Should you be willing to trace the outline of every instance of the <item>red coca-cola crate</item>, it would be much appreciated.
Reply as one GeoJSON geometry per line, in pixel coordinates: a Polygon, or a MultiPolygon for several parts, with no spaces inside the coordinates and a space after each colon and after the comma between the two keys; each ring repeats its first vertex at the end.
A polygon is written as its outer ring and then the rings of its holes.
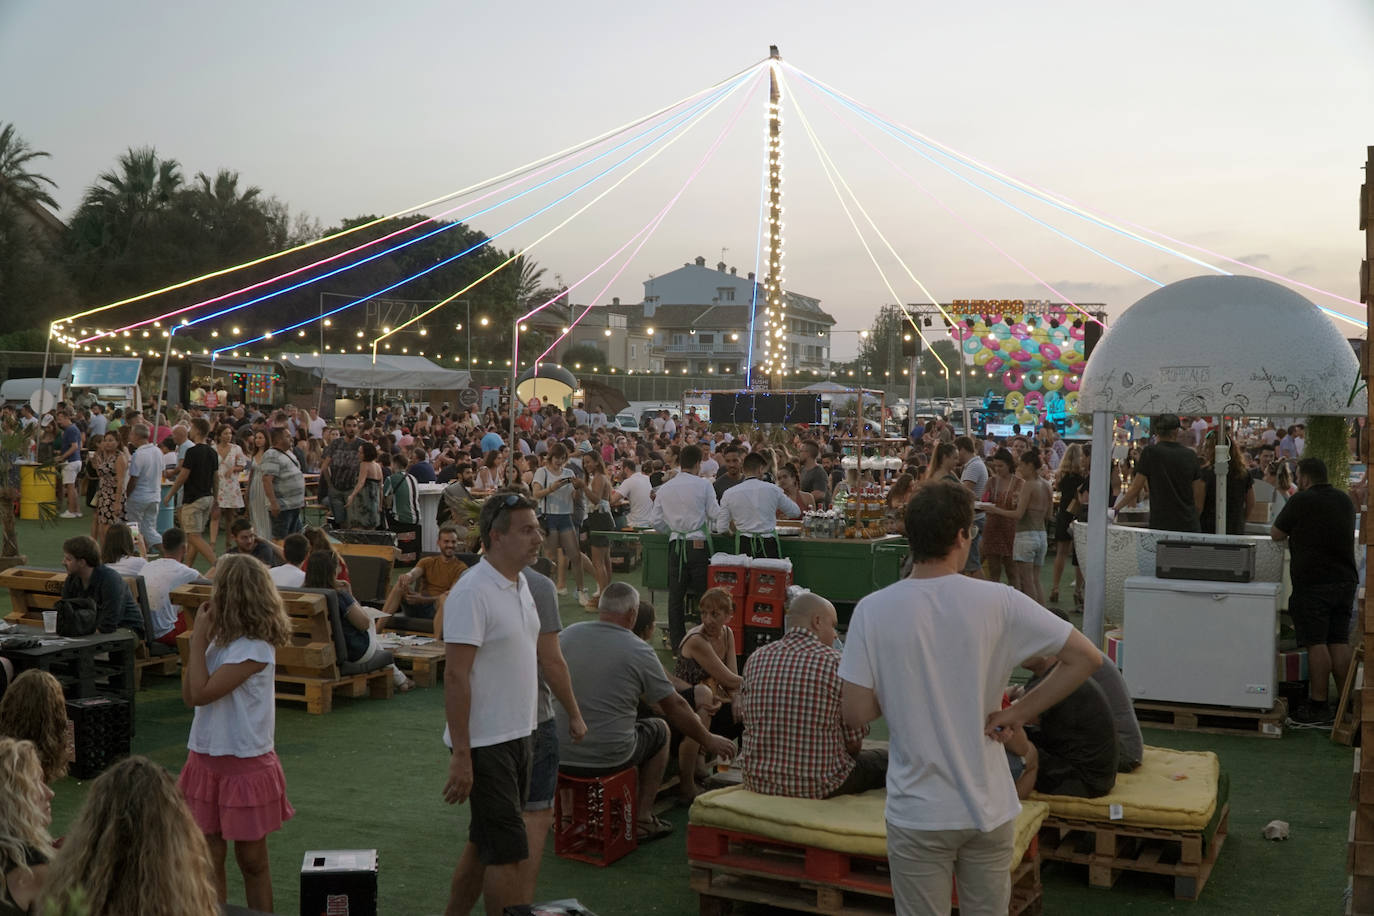
{"type": "Polygon", "coordinates": [[[608,776],[589,778],[579,778],[560,773],[557,781],[554,828],[555,852],[559,857],[586,862],[604,867],[636,849],[637,770],[632,767],[608,776]]]}
{"type": "Polygon", "coordinates": [[[750,577],[750,570],[747,566],[728,564],[722,565],[711,565],[708,569],[708,588],[720,588],[730,593],[737,601],[744,598],[748,592],[750,577]]]}
{"type": "Polygon", "coordinates": [[[756,566],[752,566],[749,570],[749,586],[748,595],[751,600],[756,597],[784,599],[788,588],[792,583],[792,569],[773,568],[756,566]]]}
{"type": "Polygon", "coordinates": [[[784,625],[784,603],[782,597],[759,597],[751,594],[744,603],[743,624],[748,629],[781,629],[784,625]]]}

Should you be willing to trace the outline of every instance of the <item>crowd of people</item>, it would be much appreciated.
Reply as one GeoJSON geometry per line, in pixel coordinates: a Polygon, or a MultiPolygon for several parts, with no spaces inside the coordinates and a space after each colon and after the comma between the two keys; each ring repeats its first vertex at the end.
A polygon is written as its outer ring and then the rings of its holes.
{"type": "MultiPolygon", "coordinates": [[[[1053,607],[1072,554],[1072,524],[1088,507],[1088,448],[1061,440],[1050,425],[1003,441],[957,435],[945,419],[915,422],[890,481],[844,464],[839,430],[798,428],[780,436],[712,429],[696,415],[657,414],[642,431],[621,430],[581,406],[522,411],[511,440],[502,417],[442,408],[385,409],[332,424],[306,408],[171,411],[167,428],[150,429],[144,416],[61,405],[50,418],[0,413],[0,424],[31,429],[62,463],[69,516],[80,514],[83,461],[94,468],[92,534],[63,542],[64,596],[94,601],[101,631],[126,628],[171,645],[191,628],[182,699],[193,709],[186,763],[177,779],[140,757],[118,764],[98,780],[59,852],[48,835],[50,789],[71,756],[60,689],[50,676],[25,671],[0,700],[0,915],[83,894],[98,913],[157,912],[127,902],[138,859],[176,843],[181,886],[166,889],[167,912],[204,912],[225,899],[229,842],[252,909],[272,910],[267,840],[294,813],[273,741],[275,651],[289,636],[279,588],[316,587],[337,592],[349,660],[364,661],[380,652],[374,619],[385,614],[425,621],[445,645],[445,801],[470,805],[469,835],[450,880],[448,913],[469,913],[481,896],[489,914],[533,900],[558,774],[587,779],[637,769],[641,843],[673,833],[653,803],[674,760],[681,804],[690,804],[717,763],[737,757],[745,787],[768,795],[820,799],[885,787],[893,888],[903,912],[947,912],[955,870],[964,912],[1005,912],[1016,799],[1033,791],[1099,797],[1142,760],[1142,738],[1121,673],[1053,607]],[[834,604],[810,591],[790,595],[782,635],[739,659],[732,624],[739,609],[728,592],[706,588],[709,556],[724,544],[754,556],[778,556],[777,520],[828,507],[872,485],[885,485],[890,527],[909,542],[909,574],[858,602],[842,643],[834,604]],[[347,567],[322,529],[304,526],[305,474],[318,475],[318,502],[332,526],[416,531],[418,483],[444,483],[437,552],[398,577],[381,608],[367,608],[350,596],[347,567]],[[612,578],[607,530],[625,526],[669,534],[667,650],[658,654],[658,613],[630,584],[612,578]],[[212,579],[213,595],[191,622],[170,603],[171,590],[202,575],[212,579]],[[571,578],[577,601],[597,616],[564,628],[558,604],[571,578]],[[150,635],[123,577],[142,575],[150,607],[150,635]],[[869,723],[886,717],[891,750],[864,746],[869,723]],[[157,508],[179,503],[177,526],[157,531],[157,508]],[[1054,544],[1052,591],[1041,594],[1041,571],[1054,544]],[[108,817],[121,804],[141,807],[136,823],[108,817]],[[1018,665],[1032,672],[1027,685],[1009,684],[1018,665]]],[[[1122,509],[1148,491],[1152,519],[1200,528],[1212,431],[1167,415],[1156,419],[1154,445],[1118,444],[1108,500],[1122,509]]],[[[1301,488],[1274,520],[1275,536],[1310,545],[1309,519],[1341,515],[1311,460],[1296,463],[1301,488]]],[[[1346,596],[1315,588],[1331,568],[1297,569],[1294,586],[1330,625],[1306,627],[1331,672],[1350,664],[1331,612],[1346,596]]],[[[1247,451],[1233,445],[1232,466],[1277,481],[1301,454],[1301,428],[1247,451]]]]}

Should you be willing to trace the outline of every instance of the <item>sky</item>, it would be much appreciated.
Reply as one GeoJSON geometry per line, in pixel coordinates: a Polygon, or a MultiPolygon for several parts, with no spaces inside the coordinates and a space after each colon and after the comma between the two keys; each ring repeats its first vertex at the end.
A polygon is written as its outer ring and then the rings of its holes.
{"type": "MultiPolygon", "coordinates": [[[[1087,207],[1354,300],[1364,243],[1356,216],[1367,146],[1374,142],[1374,9],[1371,0],[1167,0],[1131,5],[1063,0],[961,4],[914,2],[581,3],[305,2],[64,3],[0,1],[0,121],[11,121],[32,146],[53,154],[40,168],[57,183],[62,216],[71,216],[87,186],[129,146],[152,145],[191,175],[224,167],[327,226],[349,216],[397,212],[570,147],[704,89],[760,61],[776,43],[785,61],[896,122],[1011,175],[1087,207]]],[[[991,298],[1059,299],[1053,292],[1118,313],[1157,286],[1207,271],[963,172],[1054,229],[1035,223],[943,170],[786,72],[784,112],[785,285],[814,297],[837,319],[833,355],[844,359],[884,302],[991,298]],[[874,257],[851,226],[804,127],[807,122],[878,233],[848,200],[874,257]],[[1055,229],[1101,251],[1094,255],[1055,233],[1055,229]]],[[[535,243],[528,256],[565,284],[588,278],[573,297],[580,302],[639,301],[643,282],[700,256],[749,271],[757,266],[767,84],[751,81],[567,226],[541,238],[635,164],[499,237],[508,251],[535,243]],[[673,202],[658,227],[596,274],[591,272],[673,202]]],[[[472,219],[474,227],[493,235],[568,190],[580,177],[472,219]]],[[[1300,290],[1317,303],[1359,315],[1358,307],[1300,290]]]]}

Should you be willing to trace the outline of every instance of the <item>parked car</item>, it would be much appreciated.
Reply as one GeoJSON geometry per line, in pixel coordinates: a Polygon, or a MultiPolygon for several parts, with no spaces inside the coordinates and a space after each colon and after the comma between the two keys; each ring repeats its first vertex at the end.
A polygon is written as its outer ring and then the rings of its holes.
{"type": "Polygon", "coordinates": [[[638,432],[641,428],[638,421],[633,413],[620,413],[615,417],[611,425],[615,428],[627,432],[638,432]]]}

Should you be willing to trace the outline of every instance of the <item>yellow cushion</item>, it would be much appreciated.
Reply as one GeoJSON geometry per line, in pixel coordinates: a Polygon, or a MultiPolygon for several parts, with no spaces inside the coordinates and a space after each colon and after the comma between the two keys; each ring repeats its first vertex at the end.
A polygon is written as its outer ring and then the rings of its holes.
{"type": "Polygon", "coordinates": [[[1203,830],[1211,820],[1217,804],[1219,761],[1215,753],[1184,751],[1146,746],[1144,750],[1142,766],[1132,773],[1118,774],[1114,790],[1108,795],[1093,799],[1033,793],[1032,798],[1048,803],[1052,815],[1067,819],[1093,821],[1111,821],[1110,806],[1118,803],[1122,808],[1121,822],[1131,826],[1170,829],[1203,830]]]}
{"type": "MultiPolygon", "coordinates": [[[[886,793],[881,789],[824,800],[800,799],[754,793],[738,785],[700,794],[690,808],[690,824],[716,827],[807,846],[881,858],[886,858],[886,838],[884,809],[886,793]]],[[[1018,818],[1012,868],[1016,867],[1050,808],[1041,802],[1026,801],[1018,818]]]]}

